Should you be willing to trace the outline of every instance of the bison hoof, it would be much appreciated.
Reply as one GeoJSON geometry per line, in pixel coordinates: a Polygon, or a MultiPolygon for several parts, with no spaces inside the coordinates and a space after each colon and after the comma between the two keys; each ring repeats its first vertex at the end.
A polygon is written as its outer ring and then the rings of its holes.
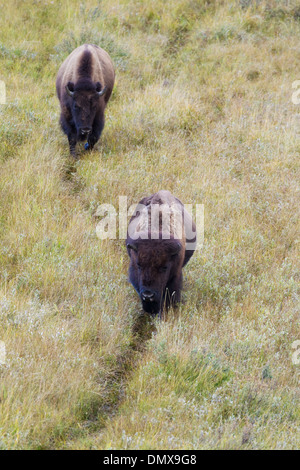
{"type": "Polygon", "coordinates": [[[88,150],[90,147],[88,142],[87,143],[86,142],[84,146],[85,150],[88,150]]]}

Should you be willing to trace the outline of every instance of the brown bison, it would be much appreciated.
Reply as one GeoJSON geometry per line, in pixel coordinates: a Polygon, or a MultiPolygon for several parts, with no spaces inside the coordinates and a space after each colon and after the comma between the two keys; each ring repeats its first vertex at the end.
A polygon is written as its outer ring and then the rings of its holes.
{"type": "Polygon", "coordinates": [[[141,298],[143,308],[147,313],[160,314],[164,306],[168,308],[171,304],[175,305],[181,299],[182,277],[182,269],[192,256],[196,247],[196,228],[194,223],[181,202],[168,191],[161,190],[157,193],[142,199],[136,209],[134,214],[129,223],[126,244],[128,253],[130,257],[129,279],[141,298]]]}
{"type": "Polygon", "coordinates": [[[71,155],[76,157],[75,148],[78,141],[88,141],[85,145],[85,149],[92,149],[99,139],[104,126],[104,111],[111,95],[114,84],[115,75],[112,62],[106,51],[96,45],[88,44],[84,44],[76,49],[68,56],[59,69],[56,82],[56,89],[61,108],[61,112],[60,123],[63,130],[68,137],[71,155]]]}

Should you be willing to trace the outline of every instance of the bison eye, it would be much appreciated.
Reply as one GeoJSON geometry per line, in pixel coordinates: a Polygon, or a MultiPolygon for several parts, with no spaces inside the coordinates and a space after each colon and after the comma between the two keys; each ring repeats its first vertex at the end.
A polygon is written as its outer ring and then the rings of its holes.
{"type": "Polygon", "coordinates": [[[167,266],[163,266],[159,268],[159,272],[166,272],[168,268],[167,266]]]}
{"type": "Polygon", "coordinates": [[[142,268],[140,264],[138,263],[137,262],[137,266],[140,271],[142,268]]]}

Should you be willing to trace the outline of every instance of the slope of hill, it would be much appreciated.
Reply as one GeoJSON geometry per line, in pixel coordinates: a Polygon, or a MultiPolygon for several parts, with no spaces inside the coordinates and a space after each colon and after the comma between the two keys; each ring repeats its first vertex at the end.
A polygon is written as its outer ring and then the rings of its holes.
{"type": "Polygon", "coordinates": [[[0,105],[0,340],[6,344],[6,362],[0,366],[0,449],[275,449],[299,448],[299,369],[296,343],[299,339],[299,270],[297,242],[299,195],[299,109],[292,84],[300,78],[300,10],[296,1],[203,0],[138,1],[134,0],[86,1],[0,1],[0,78],[6,85],[7,105],[0,105]],[[184,270],[184,296],[182,305],[160,321],[142,315],[139,298],[127,281],[128,258],[123,240],[98,240],[96,210],[99,204],[108,203],[118,208],[119,196],[127,196],[129,205],[160,189],[168,189],[187,204],[205,204],[205,241],[184,270]],[[67,140],[58,126],[59,108],[55,92],[55,76],[62,61],[75,47],[85,42],[96,43],[108,51],[115,63],[117,82],[106,112],[106,124],[101,140],[92,153],[82,152],[78,163],[69,158],[67,140]]]}

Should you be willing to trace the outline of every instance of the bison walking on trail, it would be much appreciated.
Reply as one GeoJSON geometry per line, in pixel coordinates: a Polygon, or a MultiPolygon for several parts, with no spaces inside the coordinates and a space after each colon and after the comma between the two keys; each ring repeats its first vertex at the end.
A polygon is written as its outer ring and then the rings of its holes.
{"type": "Polygon", "coordinates": [[[157,193],[143,199],[139,203],[129,223],[126,244],[128,253],[130,258],[129,279],[141,298],[144,311],[153,314],[160,314],[164,306],[168,307],[180,301],[182,285],[182,269],[192,256],[196,247],[196,228],[194,223],[181,202],[168,191],[161,190],[157,193]]]}
{"type": "Polygon", "coordinates": [[[107,52],[95,45],[89,44],[84,44],[76,49],[68,56],[59,69],[56,82],[56,89],[61,108],[60,124],[63,130],[68,137],[70,149],[70,153],[76,158],[75,148],[78,141],[88,141],[85,145],[85,149],[92,149],[99,139],[104,126],[105,119],[104,114],[105,109],[111,95],[113,89],[115,76],[113,64],[107,52]]]}

